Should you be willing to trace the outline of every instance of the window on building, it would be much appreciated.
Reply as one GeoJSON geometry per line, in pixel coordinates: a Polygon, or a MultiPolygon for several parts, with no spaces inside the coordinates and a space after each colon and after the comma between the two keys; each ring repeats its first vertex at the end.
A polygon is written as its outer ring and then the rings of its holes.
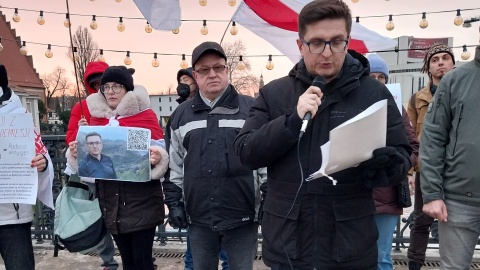
{"type": "Polygon", "coordinates": [[[162,111],[162,107],[159,107],[159,111],[162,111]]]}
{"type": "Polygon", "coordinates": [[[170,111],[172,111],[172,106],[170,106],[170,111]]]}
{"type": "Polygon", "coordinates": [[[161,97],[159,97],[159,102],[161,102],[161,97]]]}
{"type": "Polygon", "coordinates": [[[172,102],[172,98],[170,96],[169,98],[169,102],[172,102]]]}

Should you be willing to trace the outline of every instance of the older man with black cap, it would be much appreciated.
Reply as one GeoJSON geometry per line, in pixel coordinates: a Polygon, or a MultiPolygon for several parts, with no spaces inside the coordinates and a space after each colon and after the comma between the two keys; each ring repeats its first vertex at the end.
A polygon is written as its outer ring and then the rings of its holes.
{"type": "Polygon", "coordinates": [[[251,171],[243,167],[233,148],[233,142],[248,115],[253,98],[238,94],[234,87],[228,83],[228,68],[226,64],[227,58],[221,46],[214,42],[205,42],[193,49],[192,58],[193,75],[199,88],[194,97],[182,103],[171,118],[171,126],[169,142],[170,164],[170,176],[163,182],[166,203],[169,209],[169,216],[173,225],[182,228],[189,227],[189,235],[195,269],[218,269],[218,254],[223,243],[228,255],[228,261],[230,269],[253,269],[253,262],[257,247],[258,224],[256,220],[260,194],[259,187],[262,180],[266,179],[266,170],[251,171]]]}

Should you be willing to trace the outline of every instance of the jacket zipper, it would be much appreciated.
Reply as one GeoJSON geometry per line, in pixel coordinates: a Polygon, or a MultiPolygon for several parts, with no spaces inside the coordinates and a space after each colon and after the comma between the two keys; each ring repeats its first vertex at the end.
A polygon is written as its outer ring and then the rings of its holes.
{"type": "Polygon", "coordinates": [[[453,148],[452,155],[454,155],[455,154],[456,146],[458,140],[459,126],[463,116],[463,103],[459,103],[459,113],[458,120],[455,127],[455,139],[453,143],[453,148]]]}

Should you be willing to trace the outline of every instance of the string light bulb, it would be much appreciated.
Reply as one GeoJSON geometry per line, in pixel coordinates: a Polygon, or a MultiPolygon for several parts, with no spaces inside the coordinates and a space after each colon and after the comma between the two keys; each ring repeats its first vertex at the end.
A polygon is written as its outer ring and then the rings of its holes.
{"type": "Polygon", "coordinates": [[[3,46],[1,42],[2,38],[0,36],[0,53],[2,51],[4,47],[3,46]]]}
{"type": "Polygon", "coordinates": [[[73,47],[73,57],[75,61],[79,61],[80,58],[78,52],[77,47],[73,47]]]}
{"type": "Polygon", "coordinates": [[[100,49],[99,55],[97,60],[103,62],[105,62],[105,58],[103,54],[103,49],[100,49]]]}
{"type": "Polygon", "coordinates": [[[21,19],[18,13],[18,8],[15,8],[14,11],[14,15],[13,13],[12,20],[15,22],[20,22],[21,19]]]}
{"type": "Polygon", "coordinates": [[[132,61],[130,57],[130,51],[127,51],[126,58],[125,56],[124,63],[126,65],[131,65],[132,61]]]}
{"type": "Polygon", "coordinates": [[[180,30],[178,27],[172,30],[173,35],[174,34],[179,34],[180,30]]]}
{"type": "Polygon", "coordinates": [[[160,66],[158,65],[160,64],[158,59],[157,58],[157,53],[154,53],[154,55],[151,65],[152,63],[152,66],[156,68],[156,67],[160,66]]]}
{"type": "Polygon", "coordinates": [[[245,63],[243,62],[243,58],[241,54],[239,57],[239,61],[236,68],[239,70],[241,70],[241,71],[245,69],[246,67],[245,63]]]}
{"type": "Polygon", "coordinates": [[[37,22],[39,25],[43,25],[45,24],[45,20],[43,16],[43,11],[40,11],[39,17],[37,18],[37,22]]]}
{"type": "Polygon", "coordinates": [[[117,30],[120,32],[123,32],[125,30],[125,26],[123,22],[123,17],[119,17],[119,22],[117,26],[117,30]]]}
{"type": "Polygon", "coordinates": [[[392,31],[394,29],[395,25],[393,22],[393,15],[389,15],[389,19],[386,25],[386,29],[389,31],[392,31]]]}
{"type": "Polygon", "coordinates": [[[237,35],[238,31],[238,29],[236,25],[235,21],[232,22],[232,28],[231,26],[230,31],[231,35],[237,35]]]}
{"type": "Polygon", "coordinates": [[[358,0],[351,0],[353,4],[354,3],[358,3],[360,1],[358,0]]]}
{"type": "Polygon", "coordinates": [[[274,68],[274,64],[272,60],[272,55],[269,55],[268,61],[266,65],[266,67],[268,70],[272,70],[274,68]]]}
{"type": "Polygon", "coordinates": [[[465,45],[463,45],[463,51],[461,55],[462,60],[468,60],[470,57],[470,53],[467,49],[467,46],[465,45]]]}
{"type": "Polygon", "coordinates": [[[53,56],[53,52],[51,50],[51,44],[48,44],[47,49],[45,52],[45,56],[48,58],[52,58],[53,56]]]}
{"type": "Polygon", "coordinates": [[[24,41],[23,40],[22,45],[20,49],[20,53],[23,55],[27,55],[28,54],[28,50],[26,46],[26,42],[24,41]]]}
{"type": "Polygon", "coordinates": [[[188,66],[188,64],[185,57],[185,54],[182,54],[182,59],[180,65],[180,66],[182,69],[186,69],[188,66]]]}
{"type": "Polygon", "coordinates": [[[66,13],[66,17],[64,21],[64,25],[67,29],[68,28],[71,26],[70,17],[69,19],[69,15],[70,14],[66,13]]]}
{"type": "Polygon", "coordinates": [[[457,27],[458,26],[462,25],[464,21],[462,17],[461,16],[460,9],[457,9],[456,18],[455,16],[454,23],[457,27]]]}
{"type": "Polygon", "coordinates": [[[151,33],[153,30],[152,26],[150,25],[148,21],[147,22],[145,28],[145,32],[147,33],[151,33]]]}
{"type": "Polygon", "coordinates": [[[208,30],[206,22],[206,20],[203,20],[203,25],[200,32],[201,32],[202,35],[206,35],[208,34],[208,30]]]}
{"type": "Polygon", "coordinates": [[[422,12],[422,18],[419,24],[420,28],[424,29],[428,27],[428,21],[426,19],[426,12],[422,12]]]}
{"type": "Polygon", "coordinates": [[[123,0],[114,0],[118,3],[119,3],[123,0]]]}
{"type": "Polygon", "coordinates": [[[207,0],[199,0],[200,7],[201,6],[206,6],[207,4],[207,0]]]}
{"type": "Polygon", "coordinates": [[[228,0],[228,5],[232,6],[232,7],[236,5],[236,0],[228,0]]]}
{"type": "Polygon", "coordinates": [[[98,23],[96,21],[96,15],[92,15],[92,21],[90,23],[90,27],[93,31],[94,30],[98,28],[98,23]]]}

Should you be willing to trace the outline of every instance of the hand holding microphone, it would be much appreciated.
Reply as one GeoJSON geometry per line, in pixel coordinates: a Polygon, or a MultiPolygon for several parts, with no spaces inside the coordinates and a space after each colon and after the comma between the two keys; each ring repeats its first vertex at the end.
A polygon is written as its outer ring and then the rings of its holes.
{"type": "Polygon", "coordinates": [[[312,117],[314,117],[319,108],[323,96],[323,92],[322,92],[325,88],[325,79],[321,76],[316,76],[313,81],[311,86],[300,96],[297,105],[297,113],[303,120],[301,131],[301,136],[305,132],[308,122],[312,117]]]}

